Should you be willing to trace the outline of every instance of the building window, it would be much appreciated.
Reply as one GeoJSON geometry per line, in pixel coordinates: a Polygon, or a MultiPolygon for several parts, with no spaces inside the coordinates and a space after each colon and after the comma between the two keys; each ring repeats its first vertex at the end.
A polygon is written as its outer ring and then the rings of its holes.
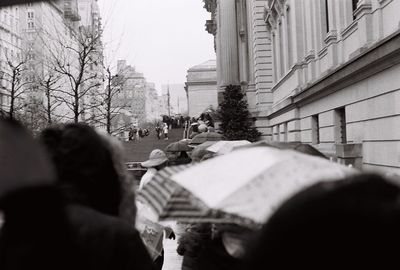
{"type": "Polygon", "coordinates": [[[273,70],[274,82],[276,83],[278,80],[278,75],[277,77],[278,72],[277,67],[277,57],[276,48],[277,50],[276,41],[276,36],[274,32],[272,35],[273,49],[272,47],[273,53],[273,70]]]}
{"type": "Polygon", "coordinates": [[[283,138],[284,142],[287,142],[288,140],[288,132],[287,123],[284,123],[283,126],[283,138]]]}
{"type": "Polygon", "coordinates": [[[291,24],[291,20],[290,15],[291,17],[289,6],[286,11],[286,16],[287,34],[287,40],[288,58],[288,67],[290,70],[293,61],[292,46],[292,33],[291,24]]]}
{"type": "Polygon", "coordinates": [[[345,108],[343,107],[335,110],[335,143],[343,143],[341,144],[347,143],[346,126],[346,119],[345,108]]]}
{"type": "Polygon", "coordinates": [[[313,115],[311,118],[311,134],[312,144],[318,144],[320,143],[319,128],[319,119],[318,115],[313,115]]]}
{"type": "Polygon", "coordinates": [[[277,130],[277,140],[279,143],[280,139],[280,125],[278,125],[276,126],[277,130]]]}
{"type": "Polygon", "coordinates": [[[34,17],[34,12],[28,12],[28,19],[33,19],[34,17]]]}
{"type": "Polygon", "coordinates": [[[28,29],[34,29],[34,22],[28,22],[28,29]]]}
{"type": "Polygon", "coordinates": [[[330,0],[325,0],[325,13],[326,27],[326,31],[328,34],[330,30],[329,19],[329,12],[328,1],[330,0]]]}
{"type": "Polygon", "coordinates": [[[352,8],[353,20],[357,19],[356,18],[356,16],[354,14],[357,8],[358,0],[352,0],[352,8]]]}
{"type": "Polygon", "coordinates": [[[282,23],[280,22],[278,26],[279,32],[279,55],[280,73],[280,78],[282,78],[283,77],[285,73],[284,62],[284,49],[283,38],[283,34],[282,23]]]}

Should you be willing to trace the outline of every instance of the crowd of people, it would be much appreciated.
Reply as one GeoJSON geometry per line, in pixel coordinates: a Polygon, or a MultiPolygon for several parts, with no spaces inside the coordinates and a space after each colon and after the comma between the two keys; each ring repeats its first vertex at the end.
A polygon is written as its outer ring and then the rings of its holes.
{"type": "MultiPolygon", "coordinates": [[[[0,120],[0,227],[0,269],[161,269],[163,262],[162,241],[159,256],[152,258],[136,227],[136,191],[123,162],[123,152],[119,141],[84,124],[68,124],[47,128],[35,139],[19,124],[10,120],[0,120]]],[[[177,253],[183,256],[182,269],[285,269],[291,267],[310,269],[371,267],[380,269],[397,266],[397,245],[400,239],[400,188],[397,179],[360,172],[339,181],[321,182],[301,191],[284,202],[258,230],[232,224],[201,223],[181,224],[185,232],[179,236],[177,253]]],[[[141,164],[149,169],[141,180],[139,190],[150,183],[156,173],[173,164],[164,151],[157,149],[150,154],[149,159],[141,164]]],[[[165,236],[172,239],[176,236],[169,227],[163,226],[165,236]]],[[[190,154],[186,153],[186,162],[191,162],[190,154]]]]}
{"type": "Polygon", "coordinates": [[[185,122],[185,137],[188,139],[192,139],[197,135],[204,132],[215,132],[214,121],[211,115],[207,113],[203,113],[197,118],[193,117],[189,119],[185,122]]]}
{"type": "Polygon", "coordinates": [[[130,128],[128,134],[128,141],[132,141],[139,140],[144,137],[149,136],[150,132],[147,128],[141,129],[143,128],[138,128],[134,126],[135,127],[130,128]]]}

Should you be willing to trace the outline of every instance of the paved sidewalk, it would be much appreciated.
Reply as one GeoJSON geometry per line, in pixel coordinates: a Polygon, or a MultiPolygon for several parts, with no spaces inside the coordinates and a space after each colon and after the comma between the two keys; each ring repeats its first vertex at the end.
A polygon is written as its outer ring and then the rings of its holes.
{"type": "Polygon", "coordinates": [[[177,247],[177,240],[181,234],[182,233],[182,229],[177,226],[175,222],[174,224],[171,224],[171,226],[174,231],[176,236],[176,240],[164,239],[164,264],[162,269],[165,270],[181,270],[182,260],[183,257],[179,255],[176,251],[177,247]]]}

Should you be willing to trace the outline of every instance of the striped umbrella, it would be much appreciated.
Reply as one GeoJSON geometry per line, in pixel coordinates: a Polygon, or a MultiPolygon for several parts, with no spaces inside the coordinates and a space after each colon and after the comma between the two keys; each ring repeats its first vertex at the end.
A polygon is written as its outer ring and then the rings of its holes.
{"type": "Polygon", "coordinates": [[[161,171],[139,192],[138,198],[150,206],[157,213],[159,220],[174,220],[185,222],[233,223],[248,227],[257,228],[264,223],[275,210],[286,200],[301,190],[318,182],[341,179],[357,171],[321,158],[302,154],[291,150],[283,150],[267,147],[254,147],[239,150],[190,166],[171,167],[161,171]]]}
{"type": "Polygon", "coordinates": [[[192,167],[194,165],[179,165],[181,166],[168,167],[157,173],[149,183],[144,186],[142,190],[138,191],[138,201],[146,204],[151,207],[158,217],[159,220],[165,221],[172,220],[190,223],[196,222],[219,223],[234,223],[244,225],[248,227],[254,227],[258,225],[252,220],[235,215],[216,210],[209,207],[195,196],[192,193],[175,182],[171,180],[172,176],[192,167]]]}

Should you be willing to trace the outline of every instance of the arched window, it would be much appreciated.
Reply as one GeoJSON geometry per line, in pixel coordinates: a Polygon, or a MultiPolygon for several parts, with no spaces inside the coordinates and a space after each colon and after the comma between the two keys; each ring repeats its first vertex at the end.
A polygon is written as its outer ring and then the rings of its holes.
{"type": "Polygon", "coordinates": [[[277,66],[278,68],[277,62],[278,64],[276,49],[277,51],[276,36],[275,32],[272,32],[272,43],[273,49],[272,47],[273,55],[273,74],[274,82],[276,83],[278,80],[278,73],[277,66]]]}
{"type": "Polygon", "coordinates": [[[287,7],[286,12],[286,17],[287,35],[287,41],[288,59],[288,69],[290,69],[292,64],[293,64],[293,54],[292,50],[293,46],[292,41],[292,33],[291,20],[290,15],[291,17],[290,9],[291,8],[287,7]]]}
{"type": "Polygon", "coordinates": [[[328,34],[330,30],[329,19],[329,12],[328,1],[330,0],[325,0],[325,17],[326,27],[326,31],[328,34]]]}
{"type": "Polygon", "coordinates": [[[283,77],[285,73],[284,53],[283,35],[282,23],[280,20],[278,24],[279,36],[279,55],[280,73],[280,77],[283,77]]]}

